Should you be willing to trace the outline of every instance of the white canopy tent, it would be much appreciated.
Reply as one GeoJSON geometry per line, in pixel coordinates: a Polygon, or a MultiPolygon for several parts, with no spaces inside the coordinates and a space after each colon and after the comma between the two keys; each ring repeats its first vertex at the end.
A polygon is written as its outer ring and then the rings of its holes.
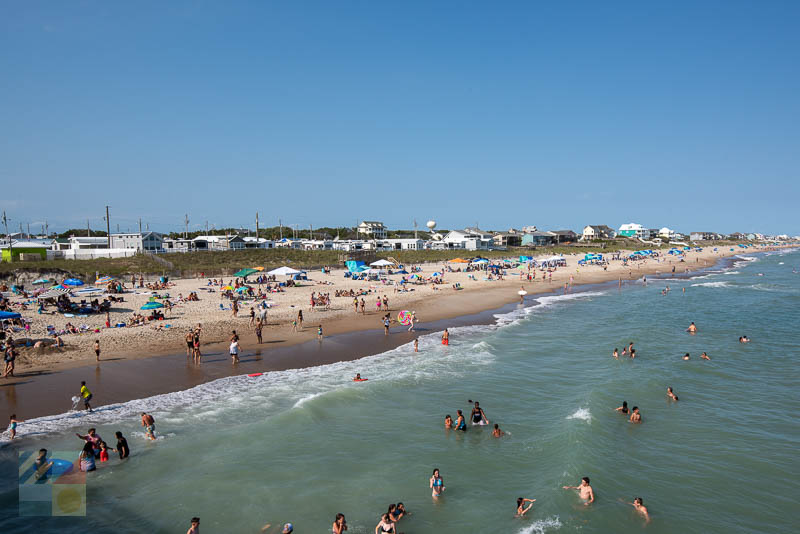
{"type": "Polygon", "coordinates": [[[377,267],[382,267],[393,266],[394,264],[393,262],[383,259],[381,259],[374,262],[370,263],[370,266],[377,267]]]}
{"type": "Polygon", "coordinates": [[[297,274],[301,274],[303,271],[296,270],[286,266],[284,266],[270,271],[266,274],[278,276],[284,275],[285,276],[289,276],[297,274]]]}

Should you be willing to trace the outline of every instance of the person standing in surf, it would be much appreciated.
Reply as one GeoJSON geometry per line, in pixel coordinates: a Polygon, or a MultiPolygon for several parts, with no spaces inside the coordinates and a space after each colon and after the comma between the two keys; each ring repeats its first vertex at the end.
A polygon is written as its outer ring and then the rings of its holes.
{"type": "Polygon", "coordinates": [[[436,498],[441,496],[445,489],[442,478],[440,475],[439,469],[435,468],[431,477],[429,486],[432,490],[432,497],[436,498]]]}
{"type": "Polygon", "coordinates": [[[445,346],[449,345],[449,333],[448,329],[445,329],[442,335],[441,339],[442,341],[442,345],[446,345],[445,346]]]}
{"type": "Polygon", "coordinates": [[[480,407],[478,401],[475,401],[474,406],[471,413],[472,425],[486,425],[490,423],[484,412],[480,407]]]}
{"type": "Polygon", "coordinates": [[[467,430],[467,428],[464,417],[461,409],[457,410],[457,419],[455,425],[456,430],[465,431],[467,430]]]}
{"type": "Polygon", "coordinates": [[[589,477],[583,477],[579,486],[563,486],[563,489],[578,490],[580,498],[584,501],[584,505],[588,506],[593,503],[595,498],[593,490],[591,486],[589,477]]]}
{"type": "Polygon", "coordinates": [[[80,391],[80,397],[82,397],[84,404],[85,410],[92,412],[92,409],[90,405],[90,402],[93,396],[92,394],[86,386],[86,382],[82,380],[80,391]]]}

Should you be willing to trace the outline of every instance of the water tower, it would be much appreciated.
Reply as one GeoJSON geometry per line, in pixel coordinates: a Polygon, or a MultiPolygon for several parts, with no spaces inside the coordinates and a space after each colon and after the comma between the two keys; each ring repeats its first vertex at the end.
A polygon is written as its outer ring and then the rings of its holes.
{"type": "Polygon", "coordinates": [[[429,229],[432,234],[435,228],[437,223],[433,220],[429,220],[426,224],[427,228],[429,229]]]}

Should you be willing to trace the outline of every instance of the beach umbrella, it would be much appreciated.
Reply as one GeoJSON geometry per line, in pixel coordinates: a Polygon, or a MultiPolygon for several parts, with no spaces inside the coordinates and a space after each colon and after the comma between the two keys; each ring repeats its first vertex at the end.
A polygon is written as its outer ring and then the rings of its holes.
{"type": "Polygon", "coordinates": [[[253,269],[260,272],[265,270],[266,269],[262,266],[255,266],[257,267],[253,267],[253,269]]]}
{"type": "Polygon", "coordinates": [[[238,288],[235,291],[240,293],[249,290],[250,288],[246,286],[242,286],[238,288]]]}
{"type": "Polygon", "coordinates": [[[257,272],[259,272],[255,269],[250,268],[246,268],[234,273],[234,275],[232,276],[243,278],[257,272]]]}
{"type": "Polygon", "coordinates": [[[435,277],[436,276],[442,276],[442,273],[440,272],[435,272],[431,275],[435,277]]]}
{"type": "Polygon", "coordinates": [[[398,322],[403,325],[406,326],[410,325],[412,321],[412,311],[404,310],[398,313],[398,322]]]}
{"type": "Polygon", "coordinates": [[[1,311],[0,312],[0,320],[10,319],[21,318],[21,314],[13,312],[1,311]]]}
{"type": "Polygon", "coordinates": [[[35,285],[49,283],[50,281],[49,279],[41,278],[40,279],[34,280],[32,283],[35,285]]]}
{"type": "Polygon", "coordinates": [[[72,278],[70,278],[63,281],[63,285],[66,286],[71,286],[75,287],[84,285],[84,282],[78,279],[72,278]]]}
{"type": "Polygon", "coordinates": [[[109,276],[105,276],[100,278],[95,281],[95,285],[105,285],[109,283],[114,281],[115,279],[109,276]]]}
{"type": "Polygon", "coordinates": [[[286,266],[281,267],[268,272],[269,275],[288,275],[301,274],[303,271],[296,270],[286,266]]]}
{"type": "Polygon", "coordinates": [[[473,261],[472,262],[472,263],[479,264],[486,264],[490,262],[486,259],[481,258],[473,261]]]}
{"type": "Polygon", "coordinates": [[[448,264],[449,263],[471,263],[469,262],[471,261],[460,258],[454,258],[456,259],[449,260],[448,264]]]}
{"type": "Polygon", "coordinates": [[[164,306],[162,303],[158,302],[148,302],[139,309],[144,310],[150,310],[154,309],[163,308],[164,306]]]}
{"type": "Polygon", "coordinates": [[[234,288],[232,286],[228,285],[221,288],[222,291],[232,291],[234,288]]]}

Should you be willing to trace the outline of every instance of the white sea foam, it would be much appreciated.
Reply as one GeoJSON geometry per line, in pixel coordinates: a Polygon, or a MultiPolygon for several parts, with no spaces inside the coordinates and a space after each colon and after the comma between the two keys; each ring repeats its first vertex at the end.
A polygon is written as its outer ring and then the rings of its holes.
{"type": "Polygon", "coordinates": [[[543,534],[546,532],[559,529],[562,525],[558,516],[554,516],[542,519],[538,519],[527,525],[518,531],[518,534],[543,534]]]}
{"type": "Polygon", "coordinates": [[[306,403],[325,394],[325,392],[320,392],[305,396],[298,400],[293,406],[293,408],[298,408],[302,406],[306,403]]]}
{"type": "Polygon", "coordinates": [[[733,287],[729,282],[723,281],[717,281],[713,282],[708,282],[692,284],[691,287],[703,287],[720,288],[724,288],[733,287]]]}
{"type": "Polygon", "coordinates": [[[577,410],[572,414],[566,417],[569,419],[579,419],[587,422],[591,422],[592,417],[589,408],[582,407],[577,410]]]}

